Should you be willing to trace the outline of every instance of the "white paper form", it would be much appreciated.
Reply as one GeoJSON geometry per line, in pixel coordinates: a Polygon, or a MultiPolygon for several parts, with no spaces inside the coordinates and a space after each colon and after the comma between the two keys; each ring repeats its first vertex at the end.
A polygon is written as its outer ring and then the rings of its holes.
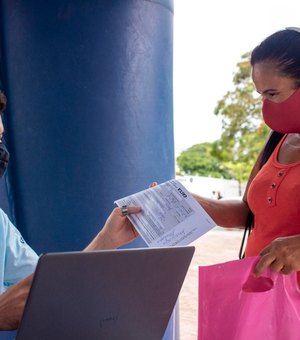
{"type": "Polygon", "coordinates": [[[184,186],[178,181],[174,179],[164,183],[117,200],[115,202],[118,206],[129,205],[140,206],[144,210],[137,214],[128,215],[128,217],[136,229],[149,247],[183,246],[189,244],[217,225],[184,186]]]}

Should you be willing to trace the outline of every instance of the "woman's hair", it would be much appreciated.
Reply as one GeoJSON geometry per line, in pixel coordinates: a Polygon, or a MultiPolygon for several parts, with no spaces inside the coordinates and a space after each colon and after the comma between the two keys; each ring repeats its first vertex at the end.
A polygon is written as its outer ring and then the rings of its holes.
{"type": "Polygon", "coordinates": [[[6,108],[6,106],[7,100],[5,95],[0,89],[0,113],[4,112],[6,108]]]}
{"type": "Polygon", "coordinates": [[[286,29],[274,33],[261,42],[258,46],[253,49],[251,56],[250,61],[252,68],[256,63],[263,62],[269,62],[274,63],[277,68],[280,75],[290,78],[295,79],[299,88],[300,84],[300,32],[292,29],[286,29]]]}

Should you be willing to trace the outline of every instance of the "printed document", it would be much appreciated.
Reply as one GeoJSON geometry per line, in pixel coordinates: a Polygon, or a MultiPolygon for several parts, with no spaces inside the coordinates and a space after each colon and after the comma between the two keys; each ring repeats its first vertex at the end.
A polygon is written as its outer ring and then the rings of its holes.
{"type": "Polygon", "coordinates": [[[119,207],[126,205],[140,206],[143,210],[139,213],[130,215],[128,217],[136,229],[149,247],[185,246],[189,244],[211,229],[216,226],[216,224],[189,192],[179,181],[173,179],[164,183],[117,200],[115,202],[119,207]]]}

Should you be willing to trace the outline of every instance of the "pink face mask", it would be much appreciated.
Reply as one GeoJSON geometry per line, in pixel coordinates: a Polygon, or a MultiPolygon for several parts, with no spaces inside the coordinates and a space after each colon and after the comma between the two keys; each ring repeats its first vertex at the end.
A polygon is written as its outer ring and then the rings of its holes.
{"type": "Polygon", "coordinates": [[[284,101],[280,103],[274,103],[266,99],[263,100],[262,110],[264,122],[273,130],[277,132],[284,133],[300,133],[300,87],[289,97],[284,101]]]}

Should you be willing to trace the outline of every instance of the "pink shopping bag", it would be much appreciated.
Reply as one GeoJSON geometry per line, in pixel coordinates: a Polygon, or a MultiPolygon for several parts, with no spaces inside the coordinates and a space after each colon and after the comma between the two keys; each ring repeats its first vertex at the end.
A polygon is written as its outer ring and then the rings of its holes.
{"type": "Polygon", "coordinates": [[[296,273],[285,275],[278,273],[273,273],[268,268],[259,279],[253,275],[253,269],[259,258],[255,256],[243,259],[214,265],[199,267],[199,291],[198,314],[198,340],[300,340],[300,291],[298,286],[296,273]]]}

